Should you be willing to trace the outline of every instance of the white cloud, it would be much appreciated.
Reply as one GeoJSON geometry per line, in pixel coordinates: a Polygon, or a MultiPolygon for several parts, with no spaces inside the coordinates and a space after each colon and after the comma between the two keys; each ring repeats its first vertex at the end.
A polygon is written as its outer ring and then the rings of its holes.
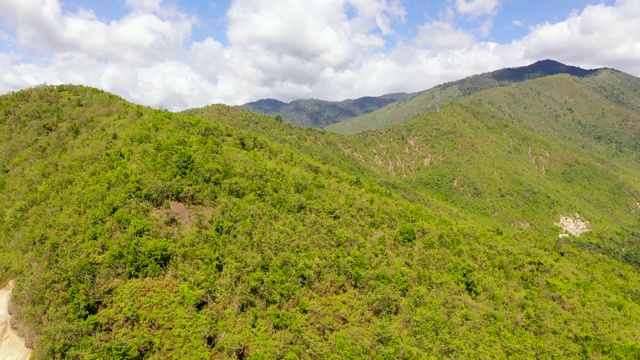
{"type": "Polygon", "coordinates": [[[8,54],[4,54],[0,53],[0,83],[0,87],[4,87],[4,89],[0,88],[0,91],[14,90],[23,88],[29,86],[29,84],[23,78],[22,74],[18,71],[16,69],[13,64],[15,58],[8,54]]]}
{"type": "Polygon", "coordinates": [[[489,17],[490,18],[485,19],[477,30],[479,34],[483,37],[488,37],[493,27],[493,18],[489,17]]]}
{"type": "Polygon", "coordinates": [[[469,47],[474,44],[475,40],[473,36],[460,29],[455,28],[454,25],[448,22],[437,21],[436,21],[422,25],[419,29],[419,34],[415,42],[420,46],[425,46],[435,50],[469,47]]]}
{"type": "Polygon", "coordinates": [[[219,77],[227,71],[227,59],[223,45],[219,42],[210,37],[200,42],[193,43],[188,52],[186,61],[189,66],[197,71],[206,79],[214,84],[215,84],[219,81],[219,77]]]}
{"type": "Polygon", "coordinates": [[[390,33],[393,21],[401,21],[405,14],[398,1],[376,0],[358,0],[301,2],[293,0],[279,0],[268,2],[257,0],[238,0],[233,3],[228,13],[229,28],[226,34],[231,44],[227,50],[228,56],[234,61],[229,71],[240,84],[248,84],[253,92],[273,97],[280,95],[287,99],[310,96],[320,97],[335,96],[345,91],[318,91],[329,88],[324,82],[331,83],[334,78],[348,78],[359,70],[365,60],[383,49],[385,42],[383,34],[390,33]],[[347,10],[352,10],[352,16],[348,16],[347,10]]]}
{"type": "Polygon", "coordinates": [[[63,13],[59,0],[8,0],[0,2],[0,12],[3,19],[14,28],[18,43],[33,53],[80,52],[99,59],[123,61],[129,63],[143,64],[152,60],[170,56],[176,49],[180,49],[184,40],[189,36],[193,19],[179,14],[169,17],[161,17],[149,11],[157,9],[158,0],[129,0],[128,3],[134,10],[131,14],[117,21],[106,22],[98,20],[90,10],[82,9],[76,13],[63,13]]]}
{"type": "Polygon", "coordinates": [[[138,9],[145,11],[160,11],[161,7],[162,0],[125,0],[128,7],[135,10],[138,9]]]}
{"type": "Polygon", "coordinates": [[[352,63],[353,59],[380,48],[384,45],[384,39],[371,31],[377,28],[383,33],[389,33],[392,18],[403,15],[397,4],[379,0],[362,0],[340,1],[327,0],[311,2],[302,2],[294,0],[278,0],[267,2],[259,0],[238,0],[233,3],[228,13],[229,22],[228,37],[233,47],[252,52],[260,52],[253,54],[259,58],[261,53],[267,58],[271,56],[289,63],[295,69],[298,65],[290,63],[294,58],[302,64],[314,63],[322,67],[328,66],[338,70],[344,69],[352,63]],[[357,15],[349,20],[344,12],[346,4],[355,8],[357,15]]]}
{"type": "Polygon", "coordinates": [[[545,23],[532,27],[528,36],[505,45],[478,41],[454,22],[464,17],[488,32],[500,1],[458,1],[438,19],[417,27],[415,37],[398,41],[397,45],[391,45],[388,40],[396,38],[395,30],[404,20],[406,12],[399,0],[319,0],[302,2],[293,0],[234,0],[227,13],[227,44],[210,37],[192,43],[190,35],[198,20],[159,0],[127,0],[130,14],[111,21],[101,20],[90,10],[84,9],[71,13],[62,10],[59,0],[5,0],[0,2],[0,17],[6,25],[2,41],[11,44],[12,53],[0,53],[0,93],[43,83],[76,83],[99,87],[116,93],[134,102],[178,110],[218,102],[237,104],[268,97],[286,100],[309,97],[335,100],[400,91],[416,91],[473,74],[510,66],[521,66],[546,57],[584,67],[609,66],[640,75],[640,21],[640,1],[619,1],[614,5],[589,6],[556,24],[545,23]]]}
{"type": "Polygon", "coordinates": [[[580,13],[574,13],[565,21],[554,24],[547,23],[534,27],[530,33],[521,41],[526,47],[525,57],[530,59],[551,58],[589,67],[596,67],[605,66],[616,67],[636,74],[640,74],[640,38],[636,35],[640,33],[640,1],[618,1],[613,7],[602,4],[587,7],[580,13]]]}
{"type": "Polygon", "coordinates": [[[364,26],[355,26],[356,31],[361,32],[366,32],[372,29],[374,24],[380,29],[384,35],[393,33],[392,28],[392,23],[396,20],[403,20],[406,15],[406,11],[399,0],[345,0],[344,4],[350,5],[356,8],[358,16],[352,26],[357,23],[364,24],[364,26]]]}
{"type": "Polygon", "coordinates": [[[455,4],[455,8],[458,13],[474,17],[485,16],[490,16],[495,15],[496,11],[500,4],[498,0],[456,0],[455,4]]]}

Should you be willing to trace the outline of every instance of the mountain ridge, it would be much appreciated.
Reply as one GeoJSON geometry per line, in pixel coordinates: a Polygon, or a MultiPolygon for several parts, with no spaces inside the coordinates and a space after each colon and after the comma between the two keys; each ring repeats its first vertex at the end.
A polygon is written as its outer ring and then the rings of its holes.
{"type": "Polygon", "coordinates": [[[300,126],[319,128],[327,126],[333,123],[365,113],[374,111],[396,101],[410,97],[412,94],[402,93],[393,93],[375,97],[373,96],[367,96],[355,99],[348,99],[340,101],[330,101],[315,99],[297,99],[288,103],[273,99],[263,99],[238,106],[240,108],[271,116],[281,115],[285,122],[300,126]]]}
{"type": "Polygon", "coordinates": [[[440,106],[459,98],[467,96],[486,89],[508,85],[526,80],[559,74],[568,74],[583,77],[590,76],[605,68],[587,70],[563,64],[553,60],[540,60],[530,65],[519,67],[501,69],[486,73],[469,76],[463,79],[445,83],[418,93],[414,96],[389,105],[371,113],[361,115],[327,126],[327,130],[345,134],[353,134],[367,130],[372,130],[392,127],[408,120],[424,112],[436,110],[440,106]]]}

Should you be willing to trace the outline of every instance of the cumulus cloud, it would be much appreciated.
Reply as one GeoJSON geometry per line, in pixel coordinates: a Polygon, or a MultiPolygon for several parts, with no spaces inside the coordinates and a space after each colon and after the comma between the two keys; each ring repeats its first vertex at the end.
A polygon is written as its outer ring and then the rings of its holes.
{"type": "Polygon", "coordinates": [[[320,0],[303,2],[292,0],[234,0],[227,12],[227,41],[210,37],[193,42],[191,32],[200,20],[161,0],[127,0],[128,15],[112,20],[99,19],[90,9],[82,9],[72,13],[64,11],[59,0],[5,0],[0,3],[0,17],[5,25],[3,41],[11,44],[12,53],[0,52],[0,93],[43,83],[76,83],[99,87],[116,93],[134,102],[177,110],[219,102],[237,104],[268,97],[286,100],[309,97],[335,100],[400,91],[416,91],[473,74],[508,66],[521,66],[543,58],[551,58],[584,67],[609,66],[640,75],[640,41],[636,36],[640,31],[640,6],[638,1],[619,1],[614,5],[594,5],[572,14],[564,21],[533,26],[527,36],[508,44],[478,41],[472,34],[456,25],[456,19],[467,18],[473,23],[488,31],[500,5],[499,0],[456,0],[440,19],[417,26],[413,37],[405,38],[396,34],[396,28],[405,21],[406,11],[399,0],[320,0]]]}
{"type": "Polygon", "coordinates": [[[581,13],[573,13],[567,20],[554,24],[546,23],[534,27],[530,33],[521,41],[526,48],[525,57],[530,59],[541,58],[555,58],[559,60],[591,67],[607,66],[616,67],[640,75],[640,40],[637,36],[640,32],[640,1],[619,1],[613,6],[608,6],[604,4],[592,5],[587,6],[581,13]]]}
{"type": "Polygon", "coordinates": [[[23,88],[29,86],[29,83],[27,83],[20,72],[14,67],[13,62],[15,61],[15,57],[8,54],[4,54],[0,53],[0,84],[3,84],[4,89],[0,89],[0,91],[5,90],[3,91],[23,88]]]}
{"type": "Polygon", "coordinates": [[[162,0],[126,0],[126,3],[129,8],[134,9],[138,9],[146,11],[157,11],[161,10],[161,6],[162,0]]]}
{"type": "Polygon", "coordinates": [[[281,72],[285,68],[290,69],[291,81],[305,81],[305,74],[311,71],[320,72],[325,68],[341,71],[357,65],[363,57],[384,46],[385,42],[384,38],[372,30],[379,29],[382,34],[389,33],[394,18],[401,18],[404,14],[397,3],[379,0],[324,1],[304,2],[293,0],[277,0],[266,2],[259,0],[238,0],[233,3],[228,13],[229,23],[228,37],[234,48],[252,54],[259,67],[267,66],[267,72],[281,72]],[[352,7],[356,14],[353,18],[347,18],[345,11],[346,6],[352,7]]]}
{"type": "Polygon", "coordinates": [[[499,5],[499,0],[456,0],[455,5],[455,10],[461,14],[468,15],[475,17],[495,15],[496,12],[499,5]]]}
{"type": "Polygon", "coordinates": [[[475,40],[471,34],[457,28],[450,22],[435,21],[423,25],[419,27],[419,34],[416,42],[419,46],[428,47],[437,50],[468,47],[474,44],[475,40]]]}
{"type": "Polygon", "coordinates": [[[76,13],[63,13],[59,0],[9,0],[0,2],[0,12],[2,17],[15,31],[18,44],[33,53],[80,52],[99,59],[123,61],[129,63],[144,64],[151,60],[166,57],[182,47],[182,43],[189,35],[193,22],[191,18],[177,13],[172,16],[162,17],[150,11],[159,10],[158,0],[130,0],[126,3],[134,9],[128,16],[117,21],[105,22],[98,19],[92,11],[83,8],[76,13]]]}

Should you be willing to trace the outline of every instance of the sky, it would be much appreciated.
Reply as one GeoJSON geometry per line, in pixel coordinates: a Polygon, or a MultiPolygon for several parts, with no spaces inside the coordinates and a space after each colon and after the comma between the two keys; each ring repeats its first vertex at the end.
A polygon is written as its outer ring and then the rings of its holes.
{"type": "Polygon", "coordinates": [[[545,58],[585,68],[609,67],[640,76],[640,0],[291,0],[235,0],[217,1],[195,0],[0,0],[0,94],[44,84],[79,84],[97,87],[117,94],[132,102],[166,109],[179,110],[217,103],[236,105],[264,98],[274,98],[287,101],[299,98],[334,100],[425,90],[441,83],[506,67],[524,66],[545,58]]]}

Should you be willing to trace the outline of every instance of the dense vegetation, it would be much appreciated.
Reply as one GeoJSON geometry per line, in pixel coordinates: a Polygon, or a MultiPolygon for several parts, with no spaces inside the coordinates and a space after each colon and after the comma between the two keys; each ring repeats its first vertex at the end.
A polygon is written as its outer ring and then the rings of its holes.
{"type": "Polygon", "coordinates": [[[631,358],[640,357],[640,255],[638,220],[639,185],[635,136],[640,119],[637,91],[617,85],[614,72],[605,72],[582,80],[566,75],[547,77],[481,92],[391,129],[351,137],[293,126],[244,110],[218,105],[176,114],[135,105],[100,90],[74,86],[43,86],[0,97],[0,281],[15,278],[14,313],[37,358],[289,358],[487,358],[491,357],[558,358],[631,358]],[[558,216],[576,212],[591,224],[591,232],[559,239],[558,216]]]}
{"type": "Polygon", "coordinates": [[[240,108],[267,115],[274,116],[280,115],[285,122],[300,126],[320,128],[363,114],[372,112],[390,104],[412,96],[412,94],[400,93],[390,94],[377,97],[364,97],[353,100],[351,99],[337,102],[314,99],[300,99],[292,101],[288,103],[273,99],[264,99],[242,105],[240,108]]]}
{"type": "Polygon", "coordinates": [[[508,86],[512,84],[558,74],[566,74],[578,77],[588,77],[595,74],[599,70],[587,70],[572,66],[568,66],[553,60],[543,60],[527,66],[502,69],[487,73],[475,75],[459,80],[443,84],[417,94],[416,95],[388,105],[376,111],[365,113],[349,119],[327,126],[327,130],[343,134],[354,134],[369,130],[383,129],[395,126],[412,119],[426,112],[436,110],[440,107],[452,101],[492,88],[508,86]]]}

